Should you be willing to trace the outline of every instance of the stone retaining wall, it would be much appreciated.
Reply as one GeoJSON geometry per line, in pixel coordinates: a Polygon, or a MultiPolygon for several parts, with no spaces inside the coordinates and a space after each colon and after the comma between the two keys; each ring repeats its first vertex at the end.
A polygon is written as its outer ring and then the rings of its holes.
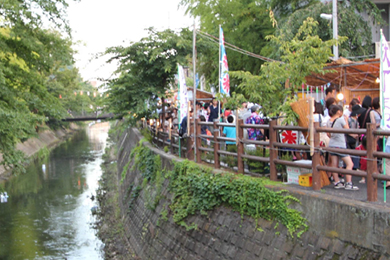
{"type": "MultiPolygon", "coordinates": [[[[296,259],[388,259],[390,250],[389,235],[390,211],[386,208],[376,205],[337,198],[324,194],[315,193],[287,187],[292,194],[301,200],[301,204],[295,204],[295,208],[303,212],[309,223],[309,231],[303,234],[301,238],[292,238],[288,233],[287,228],[281,225],[275,229],[274,223],[260,219],[257,224],[263,231],[256,230],[256,223],[254,219],[246,217],[242,220],[240,214],[224,207],[220,207],[210,212],[208,216],[197,215],[190,217],[187,223],[194,223],[198,224],[198,229],[189,231],[173,222],[169,213],[167,221],[163,220],[160,214],[163,210],[169,212],[168,201],[171,196],[166,189],[168,181],[163,184],[163,193],[164,197],[154,211],[147,209],[145,205],[146,198],[144,190],[140,191],[139,195],[135,194],[135,187],[142,185],[142,177],[138,171],[128,173],[124,181],[121,185],[120,202],[126,236],[137,255],[141,259],[296,259]]],[[[128,129],[119,140],[118,165],[119,176],[128,160],[131,149],[137,145],[141,137],[137,129],[128,129]]],[[[163,168],[172,169],[172,160],[181,160],[153,147],[148,143],[143,143],[156,153],[160,154],[163,168]]]]}
{"type": "MultiPolygon", "coordinates": [[[[26,141],[22,143],[17,144],[16,148],[21,151],[24,152],[27,157],[30,157],[45,147],[50,148],[57,144],[67,136],[73,132],[80,129],[78,125],[71,123],[69,129],[60,129],[55,131],[51,130],[46,130],[40,133],[39,133],[37,137],[31,138],[26,141]]],[[[5,179],[9,176],[10,172],[7,172],[3,165],[0,165],[0,179],[5,179]]],[[[0,154],[0,162],[3,159],[2,154],[0,154]]]]}

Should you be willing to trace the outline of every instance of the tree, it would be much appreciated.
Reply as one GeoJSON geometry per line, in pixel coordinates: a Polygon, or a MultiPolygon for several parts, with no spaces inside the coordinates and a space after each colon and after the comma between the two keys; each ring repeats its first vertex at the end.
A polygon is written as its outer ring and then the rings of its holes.
{"type": "MultiPolygon", "coordinates": [[[[243,49],[253,53],[268,57],[274,49],[269,46],[265,36],[274,34],[275,30],[270,20],[270,10],[274,10],[277,18],[285,17],[298,9],[309,6],[317,0],[299,1],[292,0],[274,1],[234,0],[216,0],[212,1],[202,0],[182,0],[180,4],[186,7],[188,13],[195,17],[200,17],[200,30],[213,35],[219,35],[219,25],[221,25],[224,31],[226,41],[243,49]]],[[[199,51],[198,66],[200,73],[206,76],[207,81],[212,84],[218,85],[218,45],[216,44],[214,48],[207,50],[206,55],[199,51]]],[[[264,61],[227,49],[227,53],[229,64],[229,70],[234,71],[242,70],[247,71],[253,74],[258,74],[264,61]]],[[[234,90],[234,80],[231,85],[234,90]]]]}
{"type": "MultiPolygon", "coordinates": [[[[383,19],[381,18],[379,9],[369,0],[361,1],[353,0],[349,1],[343,1],[338,3],[338,34],[349,38],[339,46],[340,56],[347,57],[356,57],[369,55],[374,53],[372,42],[372,34],[370,24],[380,25],[384,23],[383,19]],[[363,17],[362,13],[366,13],[371,21],[366,21],[363,17]]],[[[318,29],[317,31],[320,38],[325,41],[333,38],[333,27],[330,21],[320,18],[320,13],[332,13],[332,7],[331,2],[327,3],[318,3],[313,5],[308,8],[297,10],[286,19],[281,21],[279,25],[280,30],[277,30],[276,35],[280,35],[280,31],[282,31],[287,40],[292,39],[298,30],[303,21],[310,17],[314,18],[318,23],[318,29]]],[[[275,46],[274,54],[278,57],[278,46],[275,46]]]]}
{"type": "Polygon", "coordinates": [[[0,2],[0,16],[4,19],[0,21],[0,151],[3,155],[3,163],[6,167],[11,166],[23,169],[23,154],[15,149],[16,143],[27,139],[35,134],[37,127],[45,121],[47,117],[60,118],[64,111],[57,97],[53,96],[47,89],[47,80],[53,67],[73,63],[72,51],[70,41],[54,30],[42,30],[42,16],[46,16],[51,21],[55,27],[69,32],[69,28],[63,18],[64,10],[68,4],[62,0],[37,0],[27,1],[5,0],[0,2]]]}
{"type": "MultiPolygon", "coordinates": [[[[263,113],[269,116],[277,116],[284,113],[286,117],[286,122],[296,122],[296,115],[291,109],[290,105],[294,98],[295,94],[299,91],[301,84],[305,83],[305,77],[312,74],[324,74],[323,68],[331,55],[331,47],[338,42],[333,39],[323,42],[317,34],[318,24],[314,19],[309,17],[303,23],[294,37],[290,40],[284,39],[282,31],[280,36],[272,36],[266,37],[275,45],[280,46],[281,52],[281,62],[267,62],[262,66],[260,75],[254,75],[248,72],[241,71],[237,72],[231,72],[231,76],[238,78],[243,81],[238,87],[251,101],[262,105],[263,113]],[[289,82],[289,87],[285,88],[285,82],[289,82]]],[[[339,37],[339,42],[344,42],[347,37],[339,37]]]]}
{"type": "Polygon", "coordinates": [[[162,98],[166,96],[166,92],[175,82],[174,76],[177,72],[177,64],[184,64],[186,55],[192,52],[192,43],[189,37],[189,31],[184,29],[181,33],[177,34],[170,30],[158,32],[152,28],[148,28],[149,36],[141,39],[139,42],[133,42],[127,47],[120,46],[107,49],[106,54],[112,56],[107,62],[117,61],[119,65],[116,72],[119,76],[118,78],[108,81],[109,91],[109,95],[108,102],[109,110],[117,114],[126,114],[131,111],[138,118],[150,115],[157,107],[157,99],[162,98]]]}

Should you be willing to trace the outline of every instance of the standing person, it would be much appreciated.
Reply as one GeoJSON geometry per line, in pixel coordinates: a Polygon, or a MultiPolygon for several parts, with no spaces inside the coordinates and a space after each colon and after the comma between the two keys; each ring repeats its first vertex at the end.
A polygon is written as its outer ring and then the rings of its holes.
{"type": "Polygon", "coordinates": [[[327,88],[325,92],[326,95],[324,99],[321,99],[321,104],[323,105],[324,109],[324,115],[325,117],[328,116],[328,110],[329,106],[327,106],[327,102],[326,101],[330,98],[336,98],[336,89],[332,86],[331,86],[327,88]]]}
{"type": "Polygon", "coordinates": [[[327,99],[326,104],[326,109],[325,111],[324,109],[324,123],[322,123],[326,125],[329,120],[331,116],[329,112],[329,107],[332,105],[336,105],[336,99],[332,97],[331,97],[327,99]],[[325,112],[326,111],[326,113],[325,112]]]}
{"type": "Polygon", "coordinates": [[[222,113],[222,111],[219,104],[218,103],[218,99],[217,101],[214,97],[212,100],[212,106],[211,104],[208,108],[208,112],[209,116],[208,122],[214,122],[214,120],[219,118],[219,117],[222,113]]]}
{"type": "MultiPolygon", "coordinates": [[[[246,119],[245,124],[263,124],[264,121],[260,117],[257,112],[258,107],[255,105],[254,104],[251,108],[251,112],[252,112],[251,116],[246,119]]],[[[264,137],[264,130],[262,129],[247,128],[248,135],[248,139],[253,140],[262,140],[264,137]]]]}
{"type": "MultiPolygon", "coordinates": [[[[333,105],[329,107],[329,111],[332,116],[329,121],[332,122],[332,128],[337,129],[341,129],[343,128],[348,129],[349,127],[347,123],[348,118],[342,114],[342,107],[337,105],[333,105]]],[[[345,175],[346,179],[345,185],[341,182],[339,178],[338,173],[332,173],[334,181],[334,188],[337,189],[345,188],[347,190],[357,190],[360,188],[353,186],[352,179],[352,175],[345,175]]],[[[349,155],[341,154],[330,152],[331,159],[331,163],[332,167],[338,167],[339,163],[339,157],[343,160],[346,165],[346,170],[352,170],[353,166],[353,163],[349,155]]],[[[346,149],[346,144],[345,135],[341,133],[331,133],[331,135],[329,143],[329,147],[333,148],[346,149]]]]}
{"type": "Polygon", "coordinates": [[[207,102],[205,103],[204,103],[203,107],[202,111],[203,109],[203,115],[204,115],[207,122],[208,122],[209,114],[208,110],[209,106],[209,103],[207,102]]]}
{"type": "MultiPolygon", "coordinates": [[[[366,110],[363,108],[359,106],[361,105],[356,104],[352,107],[350,115],[348,119],[348,124],[350,129],[357,129],[359,128],[358,117],[366,110]]],[[[355,149],[357,145],[359,135],[357,134],[346,134],[346,138],[347,146],[348,149],[355,149]]]]}
{"type": "MultiPolygon", "coordinates": [[[[184,116],[180,125],[180,132],[184,133],[180,136],[184,137],[182,136],[187,136],[188,124],[187,116],[188,115],[184,116]]],[[[193,110],[190,106],[189,110],[190,108],[190,119],[192,118],[193,114],[193,110]]]]}
{"type": "Polygon", "coordinates": [[[223,113],[225,123],[226,121],[227,123],[227,119],[229,115],[230,116],[232,113],[232,112],[229,107],[226,107],[223,113]]]}
{"type": "Polygon", "coordinates": [[[344,110],[343,114],[349,116],[350,116],[350,115],[352,111],[353,106],[357,105],[358,103],[360,106],[360,102],[357,98],[353,98],[350,102],[348,108],[344,110]]]}
{"type": "Polygon", "coordinates": [[[368,95],[364,97],[362,104],[362,107],[367,110],[363,112],[362,113],[359,117],[358,120],[360,128],[365,128],[366,130],[366,124],[371,122],[371,120],[369,114],[371,110],[372,100],[372,98],[368,95]]]}
{"type": "MultiPolygon", "coordinates": [[[[361,156],[359,161],[355,167],[356,168],[362,171],[367,171],[367,156],[361,156]]],[[[367,143],[365,135],[362,139],[362,143],[354,149],[358,150],[361,150],[366,151],[367,149],[367,143]]],[[[365,177],[362,177],[359,183],[365,183],[365,177]]]]}
{"type": "Polygon", "coordinates": [[[375,122],[376,126],[376,128],[379,128],[380,126],[381,120],[382,118],[380,108],[380,102],[379,97],[375,97],[372,101],[372,104],[369,116],[370,116],[370,122],[375,122]]]}
{"type": "MultiPolygon", "coordinates": [[[[236,128],[233,124],[232,126],[225,126],[223,129],[223,133],[227,138],[231,138],[236,139],[236,128]]],[[[236,144],[236,142],[230,141],[226,141],[226,150],[230,151],[229,150],[230,145],[231,146],[235,146],[236,144]]],[[[234,122],[234,117],[233,115],[229,115],[227,118],[227,122],[231,124],[235,123],[234,122]]]]}

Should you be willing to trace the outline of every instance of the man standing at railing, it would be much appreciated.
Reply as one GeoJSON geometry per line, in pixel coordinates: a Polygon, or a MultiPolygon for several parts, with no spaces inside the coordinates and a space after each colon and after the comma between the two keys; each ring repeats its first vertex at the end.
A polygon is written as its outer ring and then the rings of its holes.
{"type": "MultiPolygon", "coordinates": [[[[259,125],[264,123],[264,120],[259,116],[257,111],[259,107],[257,105],[253,105],[251,108],[251,116],[246,119],[245,124],[259,124],[259,125]]],[[[247,128],[248,135],[248,139],[253,140],[263,140],[264,136],[264,130],[262,129],[247,128]]]]}

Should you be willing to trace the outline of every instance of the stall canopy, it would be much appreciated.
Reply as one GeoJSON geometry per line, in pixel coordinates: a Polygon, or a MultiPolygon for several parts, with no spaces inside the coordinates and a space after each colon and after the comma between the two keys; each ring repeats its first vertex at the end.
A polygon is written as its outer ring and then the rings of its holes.
{"type": "Polygon", "coordinates": [[[379,59],[368,59],[358,62],[351,61],[341,57],[340,59],[328,64],[324,68],[326,72],[324,75],[314,74],[306,77],[306,84],[310,86],[321,86],[329,83],[337,88],[337,90],[344,93],[345,98],[347,102],[354,97],[364,97],[365,95],[369,95],[373,97],[379,96],[379,81],[378,81],[380,70],[380,63],[379,59]]]}

